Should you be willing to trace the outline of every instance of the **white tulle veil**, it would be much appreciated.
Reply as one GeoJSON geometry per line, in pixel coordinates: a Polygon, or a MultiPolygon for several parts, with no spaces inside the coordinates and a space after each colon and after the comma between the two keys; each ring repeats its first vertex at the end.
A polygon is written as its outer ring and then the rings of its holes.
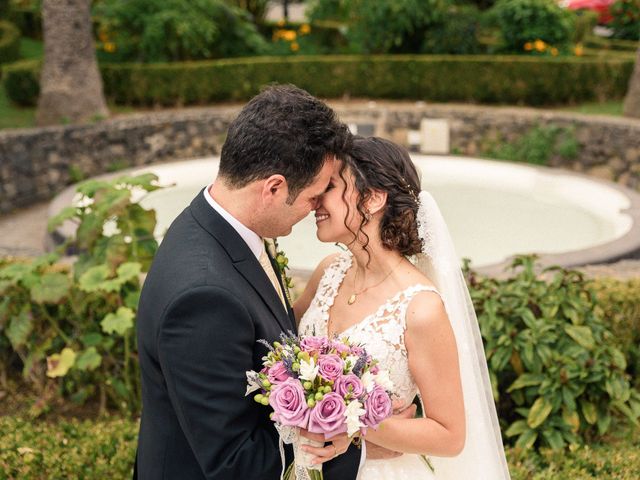
{"type": "Polygon", "coordinates": [[[415,256],[414,265],[434,283],[441,294],[455,335],[458,351],[466,417],[466,440],[464,450],[456,457],[430,457],[437,479],[458,480],[501,480],[510,478],[506,460],[482,341],[477,319],[473,306],[447,226],[435,200],[428,192],[422,191],[419,195],[418,225],[419,235],[423,243],[422,253],[415,256]]]}

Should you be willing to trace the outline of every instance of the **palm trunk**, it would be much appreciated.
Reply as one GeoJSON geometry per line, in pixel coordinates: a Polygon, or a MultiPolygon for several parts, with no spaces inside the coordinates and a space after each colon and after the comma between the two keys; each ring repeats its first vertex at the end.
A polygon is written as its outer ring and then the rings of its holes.
{"type": "Polygon", "coordinates": [[[38,103],[37,119],[38,125],[48,125],[67,122],[82,122],[108,116],[108,111],[104,97],[101,78],[96,59],[90,11],[91,7],[91,0],[43,0],[42,6],[45,52],[40,84],[41,91],[38,103]]]}

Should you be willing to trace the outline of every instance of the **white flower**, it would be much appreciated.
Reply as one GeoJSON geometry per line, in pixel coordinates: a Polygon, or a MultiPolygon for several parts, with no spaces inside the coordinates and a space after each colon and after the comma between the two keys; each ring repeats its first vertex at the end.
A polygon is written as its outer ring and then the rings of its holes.
{"type": "Polygon", "coordinates": [[[393,391],[394,386],[392,381],[389,376],[388,370],[380,370],[374,377],[375,383],[379,385],[383,388],[388,391],[393,391]]]}
{"type": "Polygon", "coordinates": [[[366,371],[362,376],[360,380],[368,393],[372,391],[375,386],[374,376],[369,372],[371,371],[366,371]]]}
{"type": "Polygon", "coordinates": [[[246,371],[247,383],[247,387],[245,395],[246,396],[255,391],[260,389],[261,386],[258,373],[254,371],[246,371]]]}
{"type": "Polygon", "coordinates": [[[357,432],[363,425],[360,421],[360,417],[364,415],[366,412],[361,403],[357,400],[352,400],[347,406],[344,415],[346,417],[347,431],[348,436],[350,437],[357,432]]]}
{"type": "Polygon", "coordinates": [[[359,358],[358,356],[350,355],[345,358],[345,365],[349,364],[349,368],[348,369],[350,374],[359,358]]]}
{"type": "Polygon", "coordinates": [[[300,361],[299,378],[312,382],[314,381],[318,373],[319,367],[315,363],[314,357],[310,357],[308,361],[303,359],[300,361]]]}

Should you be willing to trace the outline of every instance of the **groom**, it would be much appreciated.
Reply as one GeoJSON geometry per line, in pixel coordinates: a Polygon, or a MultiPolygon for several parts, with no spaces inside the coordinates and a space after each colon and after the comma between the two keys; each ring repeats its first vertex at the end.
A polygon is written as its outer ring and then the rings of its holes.
{"type": "MultiPolygon", "coordinates": [[[[265,250],[263,239],[290,234],[291,227],[315,208],[318,197],[326,190],[336,156],[340,157],[350,142],[350,133],[327,105],[294,86],[273,86],[252,99],[231,124],[222,150],[218,176],[214,183],[200,192],[169,228],[146,279],[139,304],[137,334],[142,380],[143,407],[134,477],[144,480],[174,479],[201,480],[279,479],[282,468],[276,431],[268,416],[269,409],[245,395],[247,370],[260,370],[266,348],[256,341],[263,339],[273,343],[283,331],[296,331],[295,320],[273,260],[265,250]]],[[[355,480],[361,452],[352,445],[346,452],[323,465],[326,480],[355,480]]],[[[347,447],[340,448],[328,443],[329,458],[347,447]]]]}

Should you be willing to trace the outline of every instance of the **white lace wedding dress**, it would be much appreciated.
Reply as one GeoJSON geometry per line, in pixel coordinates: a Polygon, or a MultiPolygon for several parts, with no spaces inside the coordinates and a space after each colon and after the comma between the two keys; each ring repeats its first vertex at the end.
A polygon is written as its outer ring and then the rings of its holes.
{"type": "MultiPolygon", "coordinates": [[[[406,310],[413,296],[419,292],[430,291],[440,294],[433,287],[419,284],[405,289],[383,303],[375,313],[366,317],[343,332],[340,336],[347,337],[353,342],[363,345],[371,356],[379,361],[380,367],[387,370],[394,385],[393,397],[407,407],[417,395],[417,388],[409,369],[407,354],[404,339],[406,310]]],[[[309,308],[302,318],[299,327],[299,334],[304,335],[327,335],[327,326],[329,318],[329,310],[333,303],[344,277],[352,262],[352,255],[348,252],[340,255],[325,271],[309,308]]],[[[392,459],[366,460],[358,475],[358,480],[418,480],[438,478],[419,455],[405,454],[392,459]]]]}

